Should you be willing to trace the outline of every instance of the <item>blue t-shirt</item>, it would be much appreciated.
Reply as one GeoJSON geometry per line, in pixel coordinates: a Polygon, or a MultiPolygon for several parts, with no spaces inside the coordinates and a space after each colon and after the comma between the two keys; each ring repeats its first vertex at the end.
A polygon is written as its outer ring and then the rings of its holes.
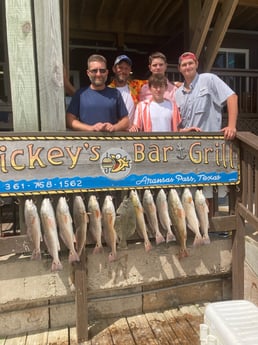
{"type": "Polygon", "coordinates": [[[121,95],[117,89],[113,88],[105,87],[105,89],[98,91],[94,90],[89,87],[78,90],[76,93],[75,93],[67,110],[68,113],[71,113],[77,117],[80,121],[89,125],[93,125],[99,122],[108,122],[112,124],[116,124],[120,119],[128,115],[128,112],[121,95]]]}

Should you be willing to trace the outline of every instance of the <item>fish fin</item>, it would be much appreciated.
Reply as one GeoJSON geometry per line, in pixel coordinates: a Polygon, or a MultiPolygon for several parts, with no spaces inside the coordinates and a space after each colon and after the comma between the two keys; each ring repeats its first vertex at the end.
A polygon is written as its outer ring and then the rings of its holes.
{"type": "Polygon", "coordinates": [[[196,235],[194,239],[193,244],[194,247],[199,246],[203,244],[203,239],[199,234],[197,235],[196,235]]]}
{"type": "Polygon", "coordinates": [[[178,208],[177,210],[177,214],[179,218],[184,218],[185,216],[185,212],[183,208],[178,208]]]}
{"type": "Polygon", "coordinates": [[[165,240],[161,233],[158,233],[155,238],[157,246],[158,245],[161,243],[165,242],[165,240]]]}
{"type": "Polygon", "coordinates": [[[51,268],[52,273],[53,272],[60,271],[64,268],[63,267],[60,261],[57,261],[57,262],[53,260],[51,268]]]}
{"type": "Polygon", "coordinates": [[[168,232],[166,236],[166,243],[174,241],[176,241],[176,239],[175,235],[171,232],[172,233],[168,232]]]}
{"type": "Polygon", "coordinates": [[[40,250],[38,250],[34,249],[32,253],[31,260],[41,260],[41,254],[40,250]]]}
{"type": "Polygon", "coordinates": [[[72,263],[77,261],[78,263],[80,260],[78,253],[75,251],[70,251],[69,253],[69,257],[68,259],[69,263],[72,263]]]}
{"type": "Polygon", "coordinates": [[[101,217],[101,213],[100,210],[95,210],[97,211],[94,211],[96,215],[96,218],[100,218],[101,217]]]}
{"type": "Polygon", "coordinates": [[[188,257],[189,255],[189,254],[186,248],[180,248],[178,256],[179,258],[179,260],[185,257],[188,257]]]}
{"type": "Polygon", "coordinates": [[[110,252],[108,256],[108,260],[109,262],[113,262],[116,261],[117,257],[117,255],[112,252],[110,252]]]}
{"type": "Polygon", "coordinates": [[[151,245],[150,241],[148,241],[144,243],[145,251],[148,252],[152,249],[152,245],[151,245]]]}
{"type": "Polygon", "coordinates": [[[100,246],[96,244],[96,245],[93,251],[93,254],[98,254],[103,252],[103,246],[102,245],[100,246]]]}
{"type": "Polygon", "coordinates": [[[203,244],[206,245],[210,244],[210,239],[209,235],[204,235],[203,238],[203,244]]]}

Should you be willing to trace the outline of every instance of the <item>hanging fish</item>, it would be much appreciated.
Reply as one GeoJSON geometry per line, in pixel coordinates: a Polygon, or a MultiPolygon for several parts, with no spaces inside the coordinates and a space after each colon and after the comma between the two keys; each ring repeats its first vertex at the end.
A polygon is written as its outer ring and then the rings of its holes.
{"type": "Polygon", "coordinates": [[[119,245],[118,243],[119,248],[124,249],[128,248],[127,247],[127,239],[134,234],[134,233],[136,229],[136,217],[134,207],[131,198],[129,198],[125,197],[119,206],[116,212],[116,217],[114,226],[119,239],[119,245]]]}
{"type": "Polygon", "coordinates": [[[40,212],[40,216],[44,233],[44,240],[48,249],[49,254],[51,255],[53,259],[52,264],[51,270],[54,271],[62,270],[62,265],[59,259],[58,253],[60,250],[60,245],[58,237],[56,221],[53,208],[51,202],[49,198],[44,198],[41,205],[40,212]]]}
{"type": "Polygon", "coordinates": [[[57,204],[56,211],[56,217],[59,230],[59,233],[64,243],[69,250],[69,263],[80,261],[78,254],[75,249],[74,242],[75,244],[75,236],[73,231],[72,220],[72,219],[67,202],[65,197],[60,197],[57,204]]]}
{"type": "Polygon", "coordinates": [[[96,245],[93,251],[94,255],[98,253],[103,252],[102,239],[101,241],[102,235],[102,226],[101,219],[102,217],[99,204],[97,199],[95,195],[91,195],[88,202],[89,222],[89,230],[93,238],[96,242],[96,245]]]}
{"type": "Polygon", "coordinates": [[[146,253],[147,252],[149,252],[152,248],[150,241],[148,237],[147,230],[144,218],[144,212],[143,207],[140,201],[138,194],[136,190],[131,190],[130,195],[135,211],[136,217],[136,229],[140,237],[144,239],[144,244],[146,253]]]}
{"type": "Polygon", "coordinates": [[[157,215],[157,211],[151,191],[148,189],[144,191],[143,200],[143,208],[149,225],[152,231],[155,236],[156,243],[157,245],[161,243],[165,242],[165,240],[159,229],[158,219],[157,215]]]}
{"type": "Polygon", "coordinates": [[[195,193],[195,198],[194,203],[195,201],[195,206],[198,218],[199,219],[201,232],[203,236],[203,244],[210,244],[210,238],[208,233],[209,225],[209,219],[208,215],[209,211],[208,205],[207,205],[205,196],[204,195],[202,190],[197,189],[195,193]]]}
{"type": "Polygon", "coordinates": [[[171,228],[172,224],[169,214],[168,207],[167,197],[165,192],[164,189],[160,189],[158,193],[156,198],[156,202],[157,212],[160,223],[162,227],[166,232],[166,241],[167,243],[171,241],[176,241],[176,238],[171,228]]]}
{"type": "Polygon", "coordinates": [[[189,188],[184,188],[182,195],[182,203],[185,211],[186,217],[186,222],[188,227],[195,235],[194,241],[193,242],[193,246],[197,246],[203,244],[202,236],[199,229],[199,221],[196,213],[195,206],[193,200],[192,194],[189,188]]]}
{"type": "Polygon", "coordinates": [[[102,208],[102,222],[105,240],[108,246],[111,247],[111,252],[109,255],[109,262],[115,261],[117,256],[116,249],[117,236],[116,233],[114,226],[115,222],[115,208],[112,200],[112,196],[108,195],[106,195],[102,208]]]}
{"type": "Polygon", "coordinates": [[[27,234],[31,242],[32,242],[33,248],[31,259],[34,260],[40,260],[41,258],[40,242],[42,241],[42,237],[40,220],[36,205],[34,203],[32,199],[28,199],[25,201],[24,212],[25,221],[27,232],[27,234]]]}
{"type": "Polygon", "coordinates": [[[73,204],[73,220],[75,228],[76,247],[79,258],[81,255],[82,251],[86,244],[87,228],[89,220],[84,203],[82,197],[77,195],[74,199],[73,204]]]}
{"type": "Polygon", "coordinates": [[[186,223],[185,212],[180,199],[178,193],[175,189],[170,189],[168,196],[168,204],[169,214],[173,225],[175,230],[175,232],[180,244],[179,258],[182,258],[188,256],[186,245],[187,234],[186,223]]]}

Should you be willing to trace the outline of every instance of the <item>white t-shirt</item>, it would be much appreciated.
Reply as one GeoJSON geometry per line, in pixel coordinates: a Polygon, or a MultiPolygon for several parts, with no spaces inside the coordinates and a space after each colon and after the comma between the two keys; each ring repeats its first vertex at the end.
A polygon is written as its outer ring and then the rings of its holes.
{"type": "Polygon", "coordinates": [[[133,99],[131,95],[130,90],[128,85],[126,85],[122,87],[116,87],[120,92],[121,94],[125,104],[128,111],[129,121],[130,119],[130,124],[132,124],[135,110],[135,105],[133,99]]]}
{"type": "Polygon", "coordinates": [[[164,102],[159,103],[152,101],[150,104],[150,114],[152,126],[152,130],[153,132],[158,131],[172,131],[171,125],[172,121],[172,106],[171,102],[165,99],[164,98],[164,102]]]}

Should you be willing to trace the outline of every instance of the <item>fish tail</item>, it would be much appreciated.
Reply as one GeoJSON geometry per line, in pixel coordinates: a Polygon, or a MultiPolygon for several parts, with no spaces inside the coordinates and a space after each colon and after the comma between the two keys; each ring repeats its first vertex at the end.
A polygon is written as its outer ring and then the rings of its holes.
{"type": "Polygon", "coordinates": [[[75,290],[75,281],[74,272],[75,271],[71,272],[69,277],[68,278],[68,282],[70,289],[71,292],[74,292],[75,290]]]}
{"type": "Polygon", "coordinates": [[[103,246],[101,245],[96,244],[96,245],[93,251],[93,254],[98,254],[103,252],[103,246]]]}
{"type": "Polygon", "coordinates": [[[41,254],[40,250],[34,249],[32,253],[31,260],[41,260],[41,254]]]}
{"type": "Polygon", "coordinates": [[[174,241],[176,241],[176,239],[175,235],[171,232],[167,232],[166,239],[166,243],[174,241]]]}
{"type": "Polygon", "coordinates": [[[208,234],[206,235],[204,235],[203,238],[203,244],[205,245],[210,244],[210,238],[208,234]]]}
{"type": "Polygon", "coordinates": [[[157,245],[161,243],[165,242],[165,240],[162,234],[161,233],[157,233],[155,239],[156,239],[156,243],[157,245]]]}
{"type": "Polygon", "coordinates": [[[70,251],[69,256],[69,263],[72,263],[78,261],[76,262],[80,261],[80,259],[78,253],[74,250],[75,251],[70,251]]]}
{"type": "Polygon", "coordinates": [[[194,247],[199,246],[203,244],[203,239],[199,234],[197,235],[196,235],[194,239],[193,244],[194,247]]]}
{"type": "Polygon", "coordinates": [[[114,262],[117,258],[117,257],[116,253],[112,252],[110,252],[108,256],[108,261],[110,262],[114,262]]]}
{"type": "Polygon", "coordinates": [[[148,252],[152,249],[152,245],[151,245],[150,241],[145,241],[144,245],[146,253],[147,252],[148,252]]]}
{"type": "Polygon", "coordinates": [[[51,268],[52,273],[53,272],[60,271],[64,268],[63,267],[60,261],[59,260],[57,261],[53,260],[51,268]]]}
{"type": "Polygon", "coordinates": [[[126,240],[123,240],[119,242],[118,247],[118,248],[123,249],[128,249],[127,243],[126,240]]]}
{"type": "Polygon", "coordinates": [[[179,253],[179,260],[185,257],[188,257],[189,255],[189,254],[186,248],[180,248],[179,253]]]}

